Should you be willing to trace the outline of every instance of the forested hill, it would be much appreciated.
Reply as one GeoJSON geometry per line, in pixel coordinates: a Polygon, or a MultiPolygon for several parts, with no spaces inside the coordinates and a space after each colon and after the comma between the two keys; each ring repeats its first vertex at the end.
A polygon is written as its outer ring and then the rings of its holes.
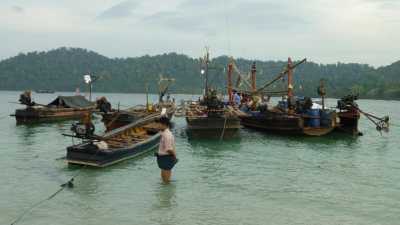
{"type": "MultiPolygon", "coordinates": [[[[154,93],[157,89],[157,83],[160,74],[175,78],[176,82],[171,87],[171,91],[178,93],[199,93],[203,85],[202,78],[200,74],[200,60],[183,55],[174,53],[152,56],[146,56],[131,58],[108,58],[88,50],[77,48],[61,48],[45,52],[33,52],[16,56],[0,62],[0,89],[6,90],[45,89],[52,89],[58,91],[73,91],[78,87],[84,91],[83,75],[88,73],[104,77],[95,83],[93,91],[104,92],[145,92],[145,83],[149,83],[150,89],[154,93]]],[[[362,98],[400,99],[400,61],[388,66],[382,67],[376,69],[365,64],[345,63],[329,64],[325,65],[308,62],[299,66],[295,71],[295,90],[298,95],[316,96],[316,89],[321,78],[325,80],[329,97],[338,97],[352,92],[359,93],[362,98]]],[[[286,63],[282,61],[256,61],[257,67],[257,80],[258,86],[271,79],[283,69],[286,63]]],[[[211,63],[210,76],[211,84],[221,89],[226,86],[225,81],[226,73],[225,68],[229,59],[225,55],[213,59],[211,63]]],[[[244,59],[237,59],[236,63],[241,71],[248,72],[253,61],[244,59]]],[[[271,88],[278,90],[283,87],[284,82],[280,81],[271,88]]]]}

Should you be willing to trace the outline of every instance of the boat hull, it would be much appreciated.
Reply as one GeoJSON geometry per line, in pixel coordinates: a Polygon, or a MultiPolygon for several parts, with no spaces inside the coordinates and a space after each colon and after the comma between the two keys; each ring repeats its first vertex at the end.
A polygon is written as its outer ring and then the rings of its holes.
{"type": "Polygon", "coordinates": [[[280,134],[285,135],[295,135],[318,136],[322,136],[327,134],[331,132],[335,129],[336,125],[336,114],[333,113],[330,118],[330,124],[324,127],[309,127],[304,125],[308,122],[302,116],[296,115],[270,115],[266,114],[260,115],[252,115],[240,116],[241,124],[246,127],[260,130],[272,133],[280,134]]]}
{"type": "Polygon", "coordinates": [[[24,109],[17,109],[14,115],[18,124],[30,123],[47,122],[74,119],[78,119],[80,118],[92,110],[93,109],[74,109],[70,108],[56,109],[49,109],[43,108],[39,109],[33,108],[28,108],[24,109]]]}
{"type": "Polygon", "coordinates": [[[160,135],[159,133],[146,140],[135,144],[128,147],[112,150],[103,150],[99,149],[94,145],[89,144],[91,143],[82,144],[68,147],[67,152],[66,161],[70,164],[74,164],[91,166],[96,167],[104,167],[112,165],[122,161],[136,157],[144,154],[158,147],[160,140],[160,135]]]}
{"type": "MultiPolygon", "coordinates": [[[[121,112],[114,112],[102,115],[102,121],[107,131],[110,131],[119,128],[143,118],[152,114],[156,115],[161,113],[156,113],[136,112],[125,112],[119,111],[121,112]]],[[[175,108],[168,108],[166,114],[169,119],[173,119],[172,118],[175,112],[175,108]]]]}
{"type": "Polygon", "coordinates": [[[226,138],[234,136],[241,127],[240,120],[238,117],[186,117],[187,125],[187,133],[190,137],[203,138],[226,138]]]}
{"type": "Polygon", "coordinates": [[[360,113],[357,111],[341,111],[343,112],[338,112],[338,122],[335,131],[349,134],[354,135],[359,135],[361,134],[358,128],[358,122],[360,117],[360,113]]]}

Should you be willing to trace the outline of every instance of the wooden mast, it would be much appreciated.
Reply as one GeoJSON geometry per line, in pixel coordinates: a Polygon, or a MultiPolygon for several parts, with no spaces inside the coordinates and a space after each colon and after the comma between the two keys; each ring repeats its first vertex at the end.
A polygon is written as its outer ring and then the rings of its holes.
{"type": "Polygon", "coordinates": [[[288,99],[290,100],[293,96],[293,70],[292,61],[290,57],[288,59],[287,69],[288,73],[287,71],[288,77],[288,99]]]}
{"type": "Polygon", "coordinates": [[[322,78],[320,81],[320,85],[318,89],[318,93],[321,97],[322,103],[322,109],[325,110],[325,98],[326,92],[325,88],[324,81],[322,78]]]}
{"type": "Polygon", "coordinates": [[[257,72],[256,68],[256,64],[254,61],[251,68],[251,86],[253,94],[255,91],[256,93],[256,72],[257,72]]]}
{"type": "Polygon", "coordinates": [[[232,76],[233,68],[233,64],[231,61],[228,65],[227,82],[227,89],[229,100],[229,104],[231,104],[231,106],[233,102],[232,87],[232,76]]]}

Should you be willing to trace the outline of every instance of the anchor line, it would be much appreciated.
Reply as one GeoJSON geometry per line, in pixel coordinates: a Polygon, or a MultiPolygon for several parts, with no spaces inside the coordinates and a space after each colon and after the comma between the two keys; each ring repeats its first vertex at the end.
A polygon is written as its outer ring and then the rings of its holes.
{"type": "MultiPolygon", "coordinates": [[[[85,165],[83,166],[66,182],[60,185],[60,187],[57,191],[50,195],[46,198],[41,200],[34,204],[30,207],[24,211],[17,217],[13,221],[10,225],[15,225],[29,213],[31,213],[34,209],[38,207],[47,201],[48,201],[52,199],[60,193],[67,187],[69,188],[73,188],[74,184],[73,183],[74,179],[80,175],[81,173],[88,165],[85,165]]],[[[100,151],[98,149],[95,154],[91,157],[90,156],[89,160],[94,158],[100,151]]],[[[59,158],[55,160],[59,160],[61,158],[59,158]]]]}
{"type": "Polygon", "coordinates": [[[221,133],[220,140],[221,142],[223,139],[223,138],[225,131],[226,127],[227,115],[225,115],[225,117],[223,129],[221,133]]]}

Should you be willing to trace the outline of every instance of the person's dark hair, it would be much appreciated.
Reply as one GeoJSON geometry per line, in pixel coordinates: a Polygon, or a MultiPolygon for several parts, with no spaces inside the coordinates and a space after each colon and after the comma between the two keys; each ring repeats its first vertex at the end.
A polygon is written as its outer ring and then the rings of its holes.
{"type": "Polygon", "coordinates": [[[159,123],[163,124],[170,128],[171,126],[171,124],[170,119],[164,116],[159,119],[159,123]]]}

